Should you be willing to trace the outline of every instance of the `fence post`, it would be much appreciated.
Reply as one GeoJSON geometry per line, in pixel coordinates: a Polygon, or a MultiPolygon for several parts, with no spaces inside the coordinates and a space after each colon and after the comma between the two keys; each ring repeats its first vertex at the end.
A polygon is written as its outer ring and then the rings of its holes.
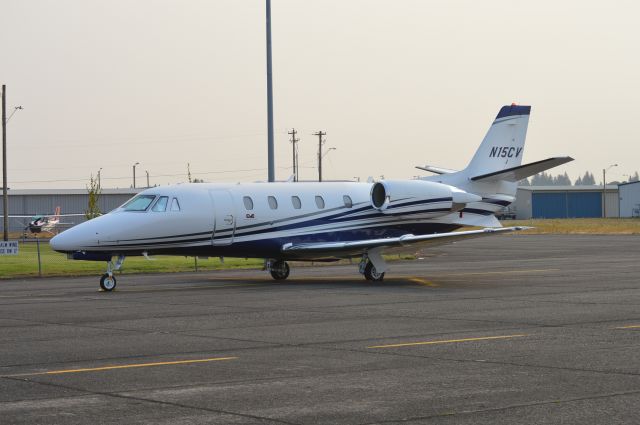
{"type": "Polygon", "coordinates": [[[41,262],[40,243],[39,238],[36,237],[37,250],[38,266],[38,273],[39,277],[42,277],[41,262]]]}
{"type": "Polygon", "coordinates": [[[194,258],[195,267],[195,271],[198,272],[198,258],[196,255],[194,258]]]}

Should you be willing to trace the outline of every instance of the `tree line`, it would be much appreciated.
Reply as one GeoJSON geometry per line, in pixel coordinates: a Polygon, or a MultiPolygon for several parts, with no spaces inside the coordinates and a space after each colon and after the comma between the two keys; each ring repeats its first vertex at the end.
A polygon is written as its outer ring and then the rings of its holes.
{"type": "MultiPolygon", "coordinates": [[[[554,175],[543,172],[532,176],[530,180],[528,179],[521,180],[519,183],[520,186],[568,186],[572,185],[577,186],[602,184],[602,182],[596,183],[594,174],[587,171],[583,176],[579,176],[573,183],[567,173],[554,175]]],[[[627,182],[633,182],[640,181],[639,173],[636,171],[633,175],[629,176],[628,180],[620,181],[617,180],[607,181],[607,184],[615,185],[627,182]]]]}

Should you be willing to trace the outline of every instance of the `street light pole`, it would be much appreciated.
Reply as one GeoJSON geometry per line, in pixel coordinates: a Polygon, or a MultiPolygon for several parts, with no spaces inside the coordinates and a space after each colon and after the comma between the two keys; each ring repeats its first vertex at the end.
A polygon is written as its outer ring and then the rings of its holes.
{"type": "Polygon", "coordinates": [[[133,187],[135,190],[136,186],[136,166],[139,165],[139,162],[135,162],[137,163],[133,164],[133,187]]]}
{"type": "Polygon", "coordinates": [[[266,28],[267,72],[267,102],[268,136],[268,182],[275,182],[274,147],[274,134],[273,111],[273,99],[272,76],[272,51],[271,28],[271,0],[266,0],[266,28]]]}
{"type": "Polygon", "coordinates": [[[102,167],[98,170],[97,177],[98,189],[101,189],[101,173],[102,167]]]}
{"type": "Polygon", "coordinates": [[[3,240],[8,242],[8,204],[7,181],[7,163],[6,140],[6,85],[2,85],[2,143],[3,165],[3,240]]]}
{"type": "Polygon", "coordinates": [[[603,169],[603,195],[602,199],[603,209],[603,218],[607,218],[606,207],[606,171],[607,171],[613,167],[615,167],[619,165],[617,164],[613,164],[608,167],[609,168],[603,169]]]}
{"type": "Polygon", "coordinates": [[[150,187],[149,180],[149,174],[148,170],[145,170],[146,176],[146,183],[147,181],[146,187],[148,188],[150,187]]]}

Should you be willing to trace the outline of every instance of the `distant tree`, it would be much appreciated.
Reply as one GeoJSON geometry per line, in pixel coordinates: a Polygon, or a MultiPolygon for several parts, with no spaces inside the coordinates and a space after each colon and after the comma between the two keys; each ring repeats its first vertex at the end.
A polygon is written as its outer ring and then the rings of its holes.
{"type": "Polygon", "coordinates": [[[596,184],[595,179],[593,174],[587,171],[583,177],[582,180],[582,185],[594,185],[596,184]]]}
{"type": "Polygon", "coordinates": [[[554,179],[554,184],[557,185],[571,185],[571,181],[569,177],[566,172],[565,173],[561,175],[557,175],[554,179]]]}
{"type": "Polygon", "coordinates": [[[190,169],[190,165],[188,162],[187,166],[188,174],[188,182],[191,183],[192,183],[192,179],[190,169]]]}
{"type": "Polygon", "coordinates": [[[98,206],[98,202],[101,194],[101,189],[96,178],[95,179],[91,173],[89,184],[86,187],[88,191],[88,207],[85,211],[85,219],[90,220],[102,214],[98,206]]]}
{"type": "Polygon", "coordinates": [[[580,177],[578,177],[575,182],[574,184],[575,186],[579,186],[583,184],[582,182],[582,178],[580,177]]]}
{"type": "Polygon", "coordinates": [[[640,177],[638,173],[638,171],[636,171],[634,175],[630,176],[629,180],[627,181],[631,182],[635,182],[640,181],[640,177]]]}
{"type": "Polygon", "coordinates": [[[543,172],[533,176],[531,180],[531,186],[549,186],[554,185],[554,179],[552,175],[545,173],[547,172],[543,172]]]}
{"type": "Polygon", "coordinates": [[[526,178],[524,179],[519,181],[518,184],[520,186],[531,186],[528,179],[526,178]]]}
{"type": "Polygon", "coordinates": [[[195,178],[193,179],[193,183],[205,183],[205,181],[203,179],[195,178]]]}

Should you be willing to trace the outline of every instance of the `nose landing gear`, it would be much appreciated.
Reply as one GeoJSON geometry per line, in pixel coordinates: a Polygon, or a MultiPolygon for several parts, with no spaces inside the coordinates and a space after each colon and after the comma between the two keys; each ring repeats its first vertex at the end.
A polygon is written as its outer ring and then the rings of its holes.
{"type": "Polygon", "coordinates": [[[115,266],[110,259],[107,263],[107,272],[101,276],[100,283],[100,288],[104,291],[109,292],[114,290],[116,286],[116,279],[112,272],[119,270],[124,262],[125,256],[120,255],[117,260],[115,266]]]}

